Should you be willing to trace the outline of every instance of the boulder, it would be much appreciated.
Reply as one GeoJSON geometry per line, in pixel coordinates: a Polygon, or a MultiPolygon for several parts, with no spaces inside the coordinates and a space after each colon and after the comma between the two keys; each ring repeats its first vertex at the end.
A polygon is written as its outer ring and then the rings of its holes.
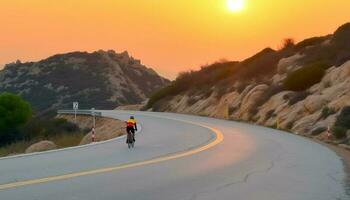
{"type": "Polygon", "coordinates": [[[257,115],[259,119],[257,123],[260,124],[264,124],[264,122],[268,122],[264,125],[268,126],[272,126],[275,123],[278,113],[283,109],[288,106],[287,100],[285,97],[285,95],[287,95],[292,92],[288,91],[283,91],[271,97],[266,103],[261,106],[257,115]]]}
{"type": "Polygon", "coordinates": [[[215,111],[209,114],[209,116],[218,118],[229,119],[230,117],[230,108],[237,106],[238,105],[235,105],[240,96],[240,94],[236,92],[232,92],[223,96],[220,100],[220,101],[213,105],[217,106],[216,107],[215,111]]]}
{"type": "Polygon", "coordinates": [[[326,131],[327,131],[327,127],[321,126],[317,127],[314,127],[310,132],[311,135],[314,136],[320,135],[322,133],[326,131]]]}
{"type": "Polygon", "coordinates": [[[347,93],[342,96],[338,98],[336,98],[328,104],[328,108],[329,107],[335,110],[336,111],[338,111],[342,109],[343,107],[348,106],[350,105],[350,94],[348,93],[347,93]]]}
{"type": "Polygon", "coordinates": [[[43,140],[45,141],[41,141],[30,146],[25,150],[25,153],[29,153],[45,151],[50,150],[56,149],[57,147],[55,143],[51,141],[43,140]]]}
{"type": "Polygon", "coordinates": [[[304,105],[306,114],[311,114],[316,113],[314,112],[321,110],[326,104],[327,106],[328,100],[322,95],[309,95],[304,101],[304,105]]]}
{"type": "Polygon", "coordinates": [[[292,129],[294,132],[298,133],[307,134],[312,130],[313,126],[319,117],[319,113],[315,113],[311,115],[308,115],[304,117],[299,120],[295,121],[294,125],[292,129]]]}
{"type": "Polygon", "coordinates": [[[326,119],[322,120],[321,120],[315,123],[314,127],[332,127],[334,124],[335,123],[337,114],[335,114],[328,116],[326,119]]]}
{"type": "Polygon", "coordinates": [[[333,67],[327,70],[327,72],[324,78],[322,79],[321,83],[322,83],[324,87],[334,86],[335,85],[343,82],[350,77],[350,61],[349,61],[338,67],[333,67]]]}
{"type": "Polygon", "coordinates": [[[297,120],[303,118],[301,117],[305,116],[305,109],[303,105],[303,101],[301,101],[289,107],[287,107],[279,112],[280,124],[281,128],[286,129],[291,129],[294,124],[297,120]]]}
{"type": "Polygon", "coordinates": [[[272,82],[274,85],[281,84],[283,81],[287,76],[286,74],[275,74],[272,78],[272,82]]]}
{"type": "Polygon", "coordinates": [[[255,109],[259,100],[260,100],[265,93],[269,86],[265,84],[260,84],[262,85],[258,85],[248,92],[243,99],[240,107],[239,114],[241,119],[244,120],[249,120],[251,116],[251,111],[255,109]]]}
{"type": "Polygon", "coordinates": [[[286,58],[282,58],[279,62],[277,67],[277,71],[279,74],[283,74],[288,72],[292,70],[294,70],[300,67],[300,66],[297,65],[297,61],[303,57],[305,56],[300,54],[296,54],[294,55],[286,58]]]}
{"type": "Polygon", "coordinates": [[[240,96],[240,100],[244,100],[242,99],[256,86],[253,84],[249,84],[251,85],[246,86],[244,90],[241,92],[240,96]]]}

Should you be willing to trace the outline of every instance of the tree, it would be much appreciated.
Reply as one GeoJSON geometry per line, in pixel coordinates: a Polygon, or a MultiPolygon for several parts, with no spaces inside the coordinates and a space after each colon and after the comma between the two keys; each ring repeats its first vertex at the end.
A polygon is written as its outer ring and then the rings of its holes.
{"type": "Polygon", "coordinates": [[[32,110],[30,105],[20,97],[16,95],[9,93],[2,93],[0,96],[0,145],[8,144],[14,141],[20,137],[19,128],[25,124],[30,118],[32,114],[32,110]]]}
{"type": "Polygon", "coordinates": [[[292,38],[287,38],[283,40],[281,49],[289,49],[294,47],[295,45],[295,40],[292,38]]]}

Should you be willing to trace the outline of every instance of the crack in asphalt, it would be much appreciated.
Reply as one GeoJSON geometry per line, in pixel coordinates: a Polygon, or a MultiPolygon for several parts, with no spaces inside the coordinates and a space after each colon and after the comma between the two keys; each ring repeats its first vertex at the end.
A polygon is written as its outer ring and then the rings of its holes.
{"type": "Polygon", "coordinates": [[[267,168],[263,170],[259,170],[253,171],[249,173],[244,176],[243,180],[233,182],[225,184],[225,185],[220,186],[215,189],[215,191],[218,191],[231,186],[237,184],[243,183],[247,183],[249,178],[250,177],[255,174],[262,173],[268,173],[273,168],[275,164],[274,165],[274,161],[270,161],[270,166],[267,168]]]}
{"type": "Polygon", "coordinates": [[[200,192],[192,195],[188,200],[194,200],[198,198],[200,196],[204,195],[208,193],[217,192],[221,190],[237,184],[247,183],[250,177],[256,174],[261,173],[267,173],[271,171],[274,167],[275,165],[274,161],[269,161],[269,165],[266,169],[260,170],[255,170],[248,173],[244,176],[242,180],[230,182],[223,185],[219,186],[214,189],[213,190],[200,192]]]}

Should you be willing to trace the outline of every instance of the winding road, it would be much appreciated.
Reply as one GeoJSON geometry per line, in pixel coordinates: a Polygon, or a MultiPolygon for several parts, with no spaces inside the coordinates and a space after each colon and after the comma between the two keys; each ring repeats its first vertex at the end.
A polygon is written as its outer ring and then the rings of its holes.
{"type": "Polygon", "coordinates": [[[332,151],[325,147],[302,137],[275,130],[242,123],[188,115],[129,111],[100,111],[102,116],[125,120],[131,115],[134,115],[143,128],[136,136],[136,147],[128,150],[123,137],[91,145],[54,151],[4,158],[0,159],[0,200],[145,200],[211,200],[215,199],[230,200],[329,200],[333,199],[348,200],[350,197],[347,193],[345,182],[346,176],[341,159],[332,151]]]}

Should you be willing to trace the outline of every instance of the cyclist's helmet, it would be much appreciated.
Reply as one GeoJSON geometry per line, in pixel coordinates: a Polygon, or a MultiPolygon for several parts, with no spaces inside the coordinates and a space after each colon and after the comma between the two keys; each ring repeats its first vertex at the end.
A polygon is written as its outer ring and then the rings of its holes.
{"type": "Polygon", "coordinates": [[[134,116],[131,116],[130,119],[134,119],[134,116]]]}

